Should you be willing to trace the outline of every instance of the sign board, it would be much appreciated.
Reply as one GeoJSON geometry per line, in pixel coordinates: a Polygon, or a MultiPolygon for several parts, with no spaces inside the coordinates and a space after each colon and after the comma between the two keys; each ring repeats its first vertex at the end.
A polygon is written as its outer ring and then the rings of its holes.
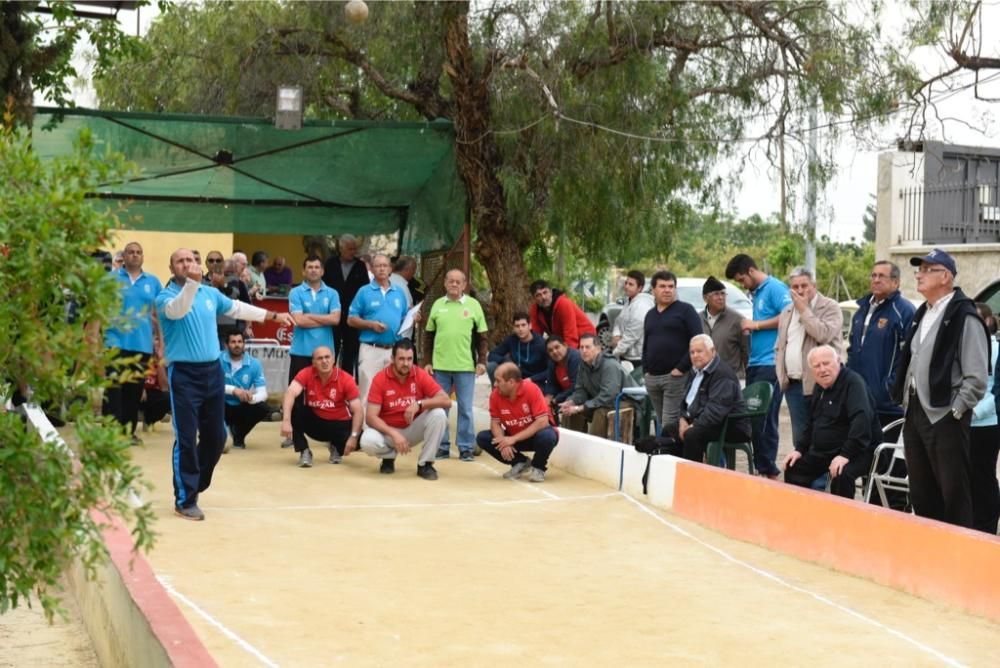
{"type": "Polygon", "coordinates": [[[579,280],[573,284],[574,291],[579,294],[592,298],[597,296],[597,290],[596,285],[593,281],[579,280]]]}
{"type": "Polygon", "coordinates": [[[291,347],[272,343],[253,343],[252,339],[246,346],[246,353],[257,359],[261,363],[266,380],[269,400],[277,399],[279,403],[288,385],[288,376],[290,365],[289,351],[291,347]]]}

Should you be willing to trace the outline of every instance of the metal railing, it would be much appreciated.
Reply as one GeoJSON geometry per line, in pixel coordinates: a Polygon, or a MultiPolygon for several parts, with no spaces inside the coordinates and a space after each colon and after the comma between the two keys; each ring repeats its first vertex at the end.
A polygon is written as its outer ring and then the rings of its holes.
{"type": "Polygon", "coordinates": [[[900,190],[899,196],[903,209],[903,228],[898,242],[915,241],[924,244],[975,243],[1000,243],[1000,201],[997,182],[993,183],[944,185],[927,188],[905,188],[900,190]]]}

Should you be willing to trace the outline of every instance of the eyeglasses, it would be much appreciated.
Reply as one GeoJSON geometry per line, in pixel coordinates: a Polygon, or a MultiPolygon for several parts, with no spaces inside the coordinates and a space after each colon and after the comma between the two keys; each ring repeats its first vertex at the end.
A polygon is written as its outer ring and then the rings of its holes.
{"type": "Polygon", "coordinates": [[[923,266],[918,268],[913,272],[916,274],[924,274],[942,272],[946,271],[946,269],[942,267],[925,267],[923,266]]]}

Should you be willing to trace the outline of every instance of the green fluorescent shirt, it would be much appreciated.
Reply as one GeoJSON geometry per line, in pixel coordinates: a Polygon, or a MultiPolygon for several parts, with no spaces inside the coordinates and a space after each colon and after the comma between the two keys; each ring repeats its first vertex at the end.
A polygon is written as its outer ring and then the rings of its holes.
{"type": "Polygon", "coordinates": [[[487,324],[480,304],[472,297],[465,295],[460,300],[450,301],[446,295],[436,300],[431,309],[425,329],[429,332],[435,332],[433,356],[433,365],[436,370],[455,372],[475,372],[475,352],[473,348],[472,337],[473,331],[484,334],[487,330],[487,324]]]}

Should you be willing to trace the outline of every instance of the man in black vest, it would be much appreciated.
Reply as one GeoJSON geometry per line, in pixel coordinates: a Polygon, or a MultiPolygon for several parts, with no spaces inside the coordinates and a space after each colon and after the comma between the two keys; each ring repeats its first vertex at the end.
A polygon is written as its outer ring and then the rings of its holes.
{"type": "MultiPolygon", "coordinates": [[[[323,279],[324,283],[337,291],[345,309],[350,306],[357,292],[371,281],[365,263],[355,257],[358,249],[358,241],[354,236],[346,234],[340,236],[338,240],[339,254],[328,258],[325,263],[323,279]]],[[[339,356],[339,364],[342,369],[357,377],[356,369],[359,349],[359,331],[347,325],[347,318],[343,318],[340,323],[334,328],[335,342],[334,348],[339,356]]]]}
{"type": "Polygon", "coordinates": [[[910,264],[916,267],[917,290],[928,300],[916,312],[901,351],[901,360],[893,392],[893,400],[902,402],[905,408],[903,435],[912,505],[916,514],[970,528],[973,521],[971,494],[970,429],[972,409],[986,393],[990,354],[989,335],[972,302],[954,283],[957,270],[953,257],[939,249],[934,249],[925,256],[910,258],[910,264]]]}

